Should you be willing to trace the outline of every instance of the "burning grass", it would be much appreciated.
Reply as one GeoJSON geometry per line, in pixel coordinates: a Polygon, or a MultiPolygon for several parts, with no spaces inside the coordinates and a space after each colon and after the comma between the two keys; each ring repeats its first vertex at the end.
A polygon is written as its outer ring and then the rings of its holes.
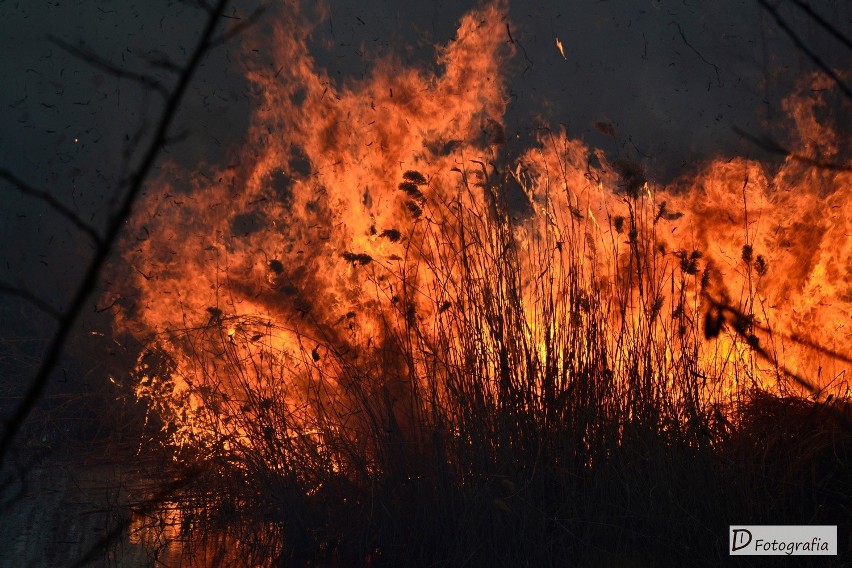
{"type": "MultiPolygon", "coordinates": [[[[512,50],[503,40],[502,4],[485,6],[461,20],[458,38],[438,51],[442,73],[400,69],[388,59],[362,83],[335,87],[305,51],[306,30],[276,36],[277,55],[290,62],[271,77],[260,68],[249,73],[263,95],[240,166],[186,179],[184,189],[165,179],[144,205],[126,249],[126,260],[137,269],[115,327],[150,342],[135,371],[136,395],[147,403],[178,463],[203,471],[184,505],[154,523],[179,526],[178,537],[207,538],[222,550],[242,550],[263,565],[531,565],[718,564],[726,559],[727,525],[735,522],[841,524],[848,519],[850,429],[845,419],[844,351],[851,340],[841,325],[848,302],[831,274],[844,271],[844,260],[829,252],[849,215],[830,206],[849,195],[849,172],[812,170],[790,160],[776,172],[741,158],[715,163],[679,188],[656,188],[640,163],[608,160],[562,132],[541,131],[535,146],[515,157],[503,157],[504,65],[512,50]],[[797,212],[813,226],[800,237],[791,194],[772,189],[793,179],[820,188],[797,212]],[[832,338],[815,366],[795,337],[832,338]],[[818,393],[803,392],[801,377],[819,366],[818,393]],[[790,396],[812,394],[818,403],[790,396]]],[[[812,139],[817,103],[802,98],[795,114],[804,140],[812,139]]]]}
{"type": "Polygon", "coordinates": [[[519,242],[520,227],[485,183],[459,188],[480,198],[430,204],[456,220],[449,230],[412,230],[403,240],[420,251],[415,270],[394,272],[390,263],[351,263],[377,291],[375,327],[365,341],[357,313],[346,313],[335,324],[350,331],[344,335],[328,330],[307,311],[290,328],[262,315],[227,315],[213,310],[204,325],[170,331],[138,366],[138,394],[157,412],[181,462],[205,468],[203,515],[180,509],[182,534],[229,534],[231,541],[286,565],[561,564],[571,558],[582,564],[724,561],[726,527],[734,517],[763,522],[840,522],[849,512],[850,433],[824,403],[779,397],[762,389],[772,379],[786,385],[783,373],[748,356],[751,337],[702,303],[710,285],[709,268],[700,269],[698,252],[668,254],[648,244],[666,222],[647,195],[628,196],[624,252],[606,261],[595,256],[581,216],[566,215],[567,224],[532,244],[519,242]],[[727,352],[747,354],[722,366],[705,352],[719,334],[731,342],[727,352]],[[609,282],[600,277],[601,265],[617,267],[609,282]],[[682,293],[673,301],[661,292],[674,287],[682,293]],[[382,299],[379,283],[399,294],[382,299]]]}

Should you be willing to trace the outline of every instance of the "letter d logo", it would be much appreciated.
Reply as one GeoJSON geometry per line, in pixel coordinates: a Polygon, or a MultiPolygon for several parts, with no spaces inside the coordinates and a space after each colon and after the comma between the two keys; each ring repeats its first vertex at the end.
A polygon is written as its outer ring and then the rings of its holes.
{"type": "Polygon", "coordinates": [[[749,545],[752,539],[752,535],[750,531],[746,529],[732,529],[731,542],[731,552],[737,551],[749,545]]]}

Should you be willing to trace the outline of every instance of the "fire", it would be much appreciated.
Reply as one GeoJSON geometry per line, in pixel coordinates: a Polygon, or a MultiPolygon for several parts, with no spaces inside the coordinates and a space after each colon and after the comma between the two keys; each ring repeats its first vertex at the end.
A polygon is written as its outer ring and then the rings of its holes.
{"type": "MultiPolygon", "coordinates": [[[[116,327],[152,345],[137,367],[137,394],[151,403],[176,446],[224,460],[257,452],[269,457],[268,468],[283,467],[296,451],[315,460],[304,468],[339,467],[362,458],[366,472],[379,449],[362,432],[379,424],[391,436],[416,436],[414,424],[430,420],[455,397],[471,396],[488,408],[524,408],[545,421],[559,420],[565,401],[607,397],[625,417],[643,412],[640,402],[667,396],[699,406],[727,402],[743,388],[792,388],[779,367],[786,368],[839,395],[846,392],[847,355],[852,352],[850,266],[850,169],[814,167],[813,162],[835,162],[843,156],[843,142],[821,118],[826,80],[816,77],[786,101],[796,136],[793,153],[777,168],[744,158],[721,158],[663,188],[653,182],[640,164],[609,158],[562,131],[541,130],[534,146],[508,156],[503,119],[509,103],[505,80],[515,46],[506,35],[506,4],[498,0],[462,17],[455,39],[439,48],[435,70],[405,68],[391,55],[376,60],[365,78],[337,84],[313,59],[307,47],[311,28],[297,12],[286,14],[273,40],[275,67],[249,66],[248,77],[258,98],[245,144],[232,164],[189,173],[170,165],[141,204],[124,245],[124,260],[134,269],[122,292],[136,303],[117,317],[116,327]],[[816,352],[797,337],[827,349],[816,352]]],[[[669,419],[689,421],[685,405],[669,419]]]]}

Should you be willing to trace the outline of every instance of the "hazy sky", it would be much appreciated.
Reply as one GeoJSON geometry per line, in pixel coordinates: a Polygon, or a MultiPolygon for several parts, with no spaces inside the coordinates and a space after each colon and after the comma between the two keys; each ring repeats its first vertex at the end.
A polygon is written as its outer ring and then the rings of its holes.
{"type": "MultiPolygon", "coordinates": [[[[757,150],[734,133],[733,126],[760,134],[779,119],[779,100],[812,65],[754,0],[620,0],[518,1],[510,7],[510,32],[519,47],[509,85],[513,100],[506,118],[508,132],[525,137],[535,124],[567,125],[569,134],[610,152],[646,162],[652,177],[664,182],[704,158],[720,154],[756,154],[757,150]],[[598,120],[614,125],[618,141],[613,141],[592,126],[598,120]],[[565,58],[556,47],[557,37],[564,46],[565,58]]],[[[99,227],[108,215],[140,127],[152,125],[161,101],[158,96],[69,55],[48,38],[87,47],[114,64],[169,80],[169,73],[149,63],[162,55],[183,61],[202,20],[192,3],[173,0],[0,0],[0,166],[48,191],[99,227]]],[[[413,64],[426,65],[434,54],[431,46],[452,39],[458,20],[474,3],[456,0],[393,1],[389,0],[335,0],[328,3],[327,17],[314,36],[317,58],[340,82],[367,71],[371,54],[394,53],[413,64]]],[[[0,185],[0,281],[34,290],[61,308],[71,293],[90,248],[86,239],[39,202],[0,185]]],[[[238,43],[218,49],[207,59],[184,104],[176,131],[183,138],[168,150],[172,158],[187,163],[220,160],[242,132],[252,100],[243,82],[238,43]]],[[[780,12],[811,47],[837,69],[851,70],[849,54],[788,2],[781,2],[780,12]]],[[[821,0],[810,3],[846,35],[852,35],[852,3],[821,0]]],[[[16,301],[0,297],[8,328],[27,323],[16,301]]],[[[229,15],[245,18],[256,0],[237,0],[229,15]]]]}

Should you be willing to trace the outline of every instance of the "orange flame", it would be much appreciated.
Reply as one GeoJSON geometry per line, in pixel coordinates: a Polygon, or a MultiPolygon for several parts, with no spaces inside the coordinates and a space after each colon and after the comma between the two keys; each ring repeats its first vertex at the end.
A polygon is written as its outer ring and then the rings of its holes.
{"type": "Polygon", "coordinates": [[[703,377],[703,396],[719,401],[745,386],[773,387],[780,378],[777,369],[754,351],[758,344],[780,363],[839,393],[843,392],[848,361],[793,341],[802,336],[837,353],[852,353],[850,265],[850,170],[816,168],[799,158],[828,161],[839,157],[842,144],[819,119],[820,93],[795,92],[786,104],[795,121],[799,152],[777,169],[746,159],[718,160],[669,187],[657,187],[638,164],[609,160],[563,132],[543,131],[535,145],[518,156],[503,156],[506,69],[515,45],[506,40],[506,3],[494,2],[463,16],[454,40],[438,49],[437,71],[406,68],[391,56],[377,60],[368,77],[338,84],[317,66],[306,47],[310,26],[292,27],[302,16],[292,12],[273,38],[278,71],[254,67],[247,74],[260,99],[235,166],[213,168],[204,176],[169,167],[140,208],[125,244],[125,260],[135,268],[126,293],[138,299],[135,307],[118,316],[116,327],[155,344],[163,359],[140,358],[138,394],[152,401],[177,444],[227,454],[260,444],[280,444],[280,436],[317,445],[317,459],[339,460],[340,448],[323,445],[324,428],[356,429],[359,416],[340,422],[353,391],[388,409],[400,429],[419,412],[406,402],[420,384],[447,379],[451,368],[481,371],[499,399],[522,374],[536,381],[534,394],[520,403],[546,411],[568,393],[582,366],[610,362],[595,372],[630,405],[638,390],[683,389],[682,376],[703,377]],[[262,411],[281,402],[292,410],[285,422],[262,411]],[[522,313],[506,316],[500,305],[522,305],[522,313]],[[593,152],[602,166],[588,165],[593,152]]]}

